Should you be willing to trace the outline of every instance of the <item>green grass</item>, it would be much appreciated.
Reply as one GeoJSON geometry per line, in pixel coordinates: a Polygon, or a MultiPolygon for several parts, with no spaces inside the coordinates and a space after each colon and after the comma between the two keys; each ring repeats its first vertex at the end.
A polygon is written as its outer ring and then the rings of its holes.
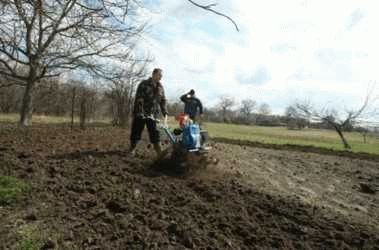
{"type": "MultiPolygon", "coordinates": [[[[227,124],[211,123],[207,123],[203,126],[209,131],[211,137],[219,137],[252,141],[270,144],[288,144],[312,146],[337,150],[342,150],[344,149],[338,134],[332,130],[309,129],[299,130],[289,130],[284,127],[274,127],[248,126],[227,124]]],[[[354,132],[346,132],[344,134],[349,143],[352,147],[352,152],[363,152],[375,154],[379,154],[379,138],[372,136],[367,136],[367,142],[363,143],[363,137],[361,134],[354,132]]]]}
{"type": "Polygon", "coordinates": [[[26,238],[28,239],[23,239],[20,243],[19,248],[22,250],[37,250],[41,249],[42,245],[41,241],[34,239],[30,239],[26,238]]]}
{"type": "Polygon", "coordinates": [[[0,205],[8,205],[12,203],[17,201],[18,199],[22,197],[22,195],[30,190],[30,186],[25,183],[13,177],[7,176],[0,176],[0,205]]]}
{"type": "Polygon", "coordinates": [[[44,242],[43,238],[42,233],[37,224],[26,224],[21,226],[18,230],[18,235],[19,235],[21,239],[18,243],[18,249],[23,250],[38,250],[42,247],[44,242]]]}

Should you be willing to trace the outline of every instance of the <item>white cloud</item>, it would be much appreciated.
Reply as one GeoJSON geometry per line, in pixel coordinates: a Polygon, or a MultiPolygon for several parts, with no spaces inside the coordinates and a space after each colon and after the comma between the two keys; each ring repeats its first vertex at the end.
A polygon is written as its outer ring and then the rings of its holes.
{"type": "Polygon", "coordinates": [[[350,21],[348,24],[348,29],[351,29],[355,26],[365,17],[365,13],[360,9],[357,9],[351,14],[350,21]]]}
{"type": "Polygon", "coordinates": [[[377,8],[375,1],[354,1],[298,0],[280,1],[272,0],[264,1],[250,0],[218,1],[218,10],[225,12],[236,20],[241,29],[239,33],[235,31],[233,25],[223,18],[206,12],[191,5],[186,0],[164,0],[151,11],[153,27],[144,44],[149,46],[156,59],[156,64],[164,69],[164,81],[167,93],[173,97],[194,87],[206,105],[215,105],[220,94],[229,94],[238,99],[253,98],[260,102],[268,102],[274,111],[281,112],[290,101],[296,98],[301,99],[310,98],[319,103],[327,102],[329,98],[343,102],[347,105],[357,105],[365,94],[369,83],[378,79],[376,67],[379,56],[377,27],[379,16],[375,13],[377,8]],[[245,81],[255,77],[262,78],[261,84],[246,84],[245,81]]]}

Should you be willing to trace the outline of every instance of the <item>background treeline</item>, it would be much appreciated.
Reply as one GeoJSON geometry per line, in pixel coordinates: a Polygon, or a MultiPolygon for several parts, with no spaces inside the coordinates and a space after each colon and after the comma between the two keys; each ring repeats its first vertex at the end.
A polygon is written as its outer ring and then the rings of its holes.
{"type": "MultiPolygon", "coordinates": [[[[72,116],[80,118],[80,122],[82,126],[89,122],[96,120],[108,120],[114,125],[123,126],[127,126],[130,120],[134,100],[133,99],[137,84],[146,76],[146,70],[140,70],[132,77],[121,76],[117,80],[109,81],[102,83],[94,80],[91,84],[79,81],[64,81],[61,79],[50,79],[37,86],[34,92],[35,100],[34,98],[33,113],[38,115],[55,116],[72,116]]],[[[258,104],[255,100],[248,99],[237,102],[232,97],[222,96],[217,99],[217,105],[204,108],[204,120],[210,122],[231,123],[236,124],[266,126],[285,126],[291,129],[302,129],[308,127],[326,129],[334,129],[332,125],[327,121],[315,122],[310,122],[310,120],[300,117],[296,113],[296,109],[292,106],[288,106],[283,115],[277,115],[271,114],[271,110],[269,104],[265,103],[258,104]]],[[[16,85],[10,85],[12,86],[0,88],[0,113],[18,113],[21,107],[24,90],[22,86],[16,85]]],[[[179,101],[173,101],[168,104],[168,110],[170,115],[176,115],[183,111],[183,104],[179,101]]],[[[362,130],[363,127],[350,123],[344,125],[343,131],[362,130]]],[[[328,118],[332,120],[333,116],[328,118]]]]}

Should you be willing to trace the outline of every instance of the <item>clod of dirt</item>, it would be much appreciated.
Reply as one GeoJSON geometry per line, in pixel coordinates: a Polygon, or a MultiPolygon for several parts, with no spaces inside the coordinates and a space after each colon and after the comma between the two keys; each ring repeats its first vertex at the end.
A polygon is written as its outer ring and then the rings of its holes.
{"type": "Polygon", "coordinates": [[[192,174],[200,170],[206,169],[208,165],[217,165],[219,161],[216,157],[211,156],[208,152],[188,152],[184,149],[179,146],[166,148],[161,155],[153,164],[155,169],[164,172],[168,175],[183,175],[192,174]]]}
{"type": "Polygon", "coordinates": [[[376,190],[369,184],[363,183],[358,184],[360,185],[360,191],[364,193],[371,194],[375,194],[376,192],[376,190]]]}
{"type": "Polygon", "coordinates": [[[31,167],[28,167],[24,170],[28,173],[33,173],[34,171],[33,167],[29,166],[31,167]]]}
{"type": "Polygon", "coordinates": [[[85,240],[85,244],[86,243],[89,245],[94,245],[96,241],[97,240],[91,237],[89,237],[85,240]]]}
{"type": "Polygon", "coordinates": [[[31,157],[31,155],[27,153],[23,152],[21,152],[18,156],[19,159],[25,159],[31,157]]]}
{"type": "Polygon", "coordinates": [[[139,189],[135,189],[134,192],[134,198],[136,199],[140,198],[141,194],[141,191],[139,189]]]}
{"type": "Polygon", "coordinates": [[[156,230],[161,230],[165,228],[166,226],[167,228],[167,223],[165,221],[157,219],[158,220],[154,220],[151,224],[151,229],[156,230]]]}
{"type": "Polygon", "coordinates": [[[186,231],[183,235],[183,243],[185,247],[193,249],[191,248],[194,248],[194,244],[192,236],[187,232],[186,231]]]}
{"type": "Polygon", "coordinates": [[[25,220],[28,221],[36,221],[37,219],[37,217],[34,212],[32,212],[30,213],[25,216],[25,220]]]}
{"type": "Polygon", "coordinates": [[[178,232],[178,225],[175,223],[173,221],[167,229],[168,233],[171,234],[177,234],[178,232]]]}
{"type": "Polygon", "coordinates": [[[41,250],[54,249],[56,245],[54,241],[50,240],[48,240],[48,241],[44,243],[44,245],[40,248],[41,250]]]}
{"type": "Polygon", "coordinates": [[[123,206],[119,204],[120,203],[114,200],[109,201],[106,205],[107,208],[110,212],[115,213],[122,213],[126,211],[127,209],[123,206]]]}

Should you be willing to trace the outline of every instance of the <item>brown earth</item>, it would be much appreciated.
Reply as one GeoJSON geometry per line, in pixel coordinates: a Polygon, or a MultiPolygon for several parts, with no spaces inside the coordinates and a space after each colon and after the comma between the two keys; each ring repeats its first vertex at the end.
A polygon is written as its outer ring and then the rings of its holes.
{"type": "Polygon", "coordinates": [[[345,156],[329,155],[288,150],[282,150],[225,143],[214,144],[212,154],[221,160],[219,164],[189,175],[180,175],[155,164],[153,151],[145,141],[140,144],[137,156],[131,158],[125,153],[128,146],[128,131],[109,127],[90,128],[83,132],[78,130],[70,131],[67,127],[38,125],[28,129],[18,129],[11,125],[0,124],[0,174],[18,177],[31,185],[32,191],[16,204],[0,207],[0,249],[17,249],[25,237],[25,230],[33,231],[43,242],[44,248],[69,249],[379,249],[379,160],[370,157],[357,159],[345,156]]]}

